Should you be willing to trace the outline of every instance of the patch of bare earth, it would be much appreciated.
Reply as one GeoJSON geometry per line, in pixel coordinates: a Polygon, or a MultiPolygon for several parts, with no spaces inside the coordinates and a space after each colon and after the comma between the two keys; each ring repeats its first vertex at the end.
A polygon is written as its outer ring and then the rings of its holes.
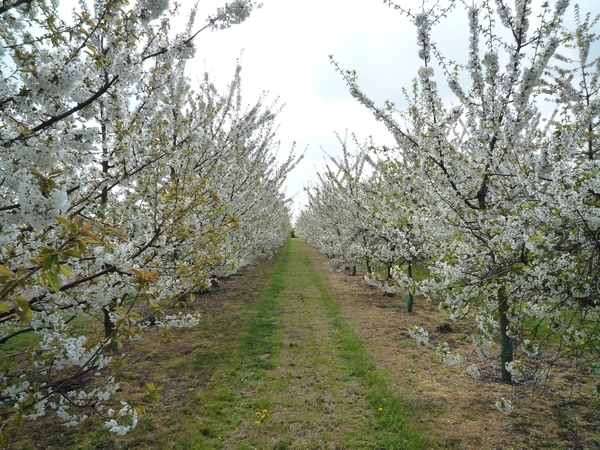
{"type": "MultiPolygon", "coordinates": [[[[424,407],[430,413],[416,420],[433,425],[454,447],[469,449],[516,449],[539,448],[587,449],[600,448],[600,426],[593,408],[586,408],[585,400],[566,404],[559,394],[570,380],[561,378],[544,391],[533,393],[530,387],[501,383],[497,368],[490,366],[485,368],[484,378],[477,380],[466,374],[465,366],[455,368],[449,367],[440,362],[433,349],[439,342],[447,342],[457,352],[465,354],[473,351],[466,325],[450,324],[447,316],[438,310],[437,305],[417,297],[412,314],[407,312],[404,296],[389,297],[362,281],[362,273],[352,277],[349,270],[338,271],[330,264],[330,260],[311,249],[307,249],[314,265],[320,276],[325,280],[339,300],[343,312],[377,363],[378,369],[386,373],[392,390],[398,394],[410,398],[424,407]],[[421,326],[429,333],[431,345],[428,349],[417,348],[414,340],[407,335],[407,328],[413,325],[421,326]],[[499,397],[510,399],[517,405],[509,416],[500,413],[493,405],[499,397]]],[[[591,383],[583,383],[572,385],[586,395],[595,388],[591,383]]]]}

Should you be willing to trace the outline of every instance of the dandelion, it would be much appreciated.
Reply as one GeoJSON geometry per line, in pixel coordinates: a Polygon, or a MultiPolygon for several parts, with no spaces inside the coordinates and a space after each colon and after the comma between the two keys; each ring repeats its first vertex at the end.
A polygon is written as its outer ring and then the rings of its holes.
{"type": "Polygon", "coordinates": [[[264,408],[263,413],[267,413],[268,411],[269,410],[265,409],[264,408]]]}
{"type": "Polygon", "coordinates": [[[261,421],[262,420],[266,418],[266,415],[263,414],[261,417],[261,421]]]}
{"type": "Polygon", "coordinates": [[[586,344],[586,341],[581,341],[580,344],[582,346],[586,344]]]}
{"type": "Polygon", "coordinates": [[[258,411],[254,414],[257,416],[260,416],[261,415],[260,411],[258,411]]]}
{"type": "Polygon", "coordinates": [[[382,411],[383,409],[384,408],[380,407],[379,406],[378,411],[382,411]]]}
{"type": "Polygon", "coordinates": [[[190,392],[194,391],[194,389],[195,388],[191,387],[187,390],[190,392]]]}
{"type": "Polygon", "coordinates": [[[236,427],[234,431],[236,432],[236,433],[240,431],[240,429],[236,427]]]}
{"type": "Polygon", "coordinates": [[[258,420],[254,422],[257,426],[258,425],[261,424],[260,420],[258,420]]]}

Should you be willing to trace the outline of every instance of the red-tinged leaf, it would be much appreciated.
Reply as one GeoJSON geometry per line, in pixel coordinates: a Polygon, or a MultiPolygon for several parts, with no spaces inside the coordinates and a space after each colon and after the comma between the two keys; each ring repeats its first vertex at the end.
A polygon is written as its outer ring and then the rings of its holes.
{"type": "Polygon", "coordinates": [[[157,283],[159,278],[157,272],[153,270],[149,271],[148,271],[146,275],[146,278],[149,282],[154,284],[157,283]]]}
{"type": "Polygon", "coordinates": [[[88,235],[91,229],[92,223],[92,221],[88,221],[80,230],[80,234],[86,236],[88,235]]]}
{"type": "MultiPolygon", "coordinates": [[[[17,271],[17,277],[22,277],[29,273],[30,271],[29,269],[25,268],[19,268],[17,271]]],[[[33,264],[37,264],[36,260],[35,262],[34,260],[33,264]]]]}

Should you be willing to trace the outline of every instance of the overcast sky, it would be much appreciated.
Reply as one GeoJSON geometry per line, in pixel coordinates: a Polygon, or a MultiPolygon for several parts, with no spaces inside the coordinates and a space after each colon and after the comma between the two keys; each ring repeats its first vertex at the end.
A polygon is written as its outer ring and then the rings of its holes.
{"type": "MultiPolygon", "coordinates": [[[[399,96],[401,86],[408,86],[418,67],[416,59],[415,32],[410,22],[378,0],[264,0],[262,9],[255,10],[246,22],[226,30],[205,31],[197,37],[197,56],[187,72],[192,77],[198,76],[207,68],[216,84],[224,88],[232,78],[237,60],[241,54],[242,70],[242,95],[246,103],[254,103],[263,91],[268,91],[268,99],[278,99],[284,107],[278,118],[277,138],[281,141],[280,154],[286,156],[296,141],[296,153],[305,153],[304,159],[287,180],[286,194],[294,197],[296,211],[307,201],[302,187],[316,180],[316,172],[324,163],[323,149],[331,154],[339,154],[341,147],[334,132],[343,136],[346,130],[356,133],[361,141],[370,136],[379,144],[392,144],[391,137],[383,125],[376,122],[368,110],[350,96],[343,80],[330,63],[330,54],[346,69],[357,69],[362,87],[378,101],[399,96]]],[[[205,0],[200,3],[201,17],[213,12],[224,1],[218,0],[205,0]]]]}
{"type": "MultiPolygon", "coordinates": [[[[350,96],[343,80],[330,63],[329,54],[345,69],[356,70],[362,90],[380,105],[387,98],[399,104],[402,100],[401,89],[410,87],[420,65],[417,54],[415,28],[408,19],[379,0],[263,0],[263,7],[255,11],[246,22],[226,30],[205,31],[197,37],[197,57],[188,65],[188,76],[199,77],[207,68],[217,86],[224,87],[232,80],[236,62],[242,56],[242,94],[246,104],[254,103],[263,91],[268,91],[268,98],[286,105],[278,117],[279,129],[276,135],[281,142],[280,154],[286,156],[296,141],[296,153],[306,152],[304,159],[287,180],[287,196],[294,196],[296,212],[307,202],[303,187],[316,180],[316,172],[322,167],[324,160],[323,150],[332,155],[339,154],[341,148],[334,133],[354,132],[362,142],[371,135],[377,145],[392,144],[391,136],[382,124],[376,122],[370,112],[350,96]]],[[[434,30],[433,37],[445,55],[464,60],[467,54],[468,27],[463,9],[459,9],[434,30]]],[[[199,20],[214,12],[226,0],[204,0],[200,2],[199,20]]],[[[600,0],[579,0],[582,7],[600,12],[600,0]]],[[[419,7],[421,0],[402,0],[402,4],[419,7]]]]}

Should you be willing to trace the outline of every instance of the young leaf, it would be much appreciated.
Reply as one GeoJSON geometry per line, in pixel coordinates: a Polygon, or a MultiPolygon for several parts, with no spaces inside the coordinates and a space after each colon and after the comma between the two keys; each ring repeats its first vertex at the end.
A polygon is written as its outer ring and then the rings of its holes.
{"type": "Polygon", "coordinates": [[[15,306],[15,311],[24,326],[29,325],[32,317],[32,312],[30,308],[29,302],[25,299],[21,297],[14,298],[15,306]]]}
{"type": "Polygon", "coordinates": [[[42,270],[47,270],[51,269],[58,260],[58,255],[54,254],[50,254],[43,259],[42,266],[42,270]]]}
{"type": "Polygon", "coordinates": [[[9,278],[14,278],[14,277],[11,270],[6,267],[2,265],[0,265],[0,274],[5,276],[9,278]]]}
{"type": "Polygon", "coordinates": [[[59,266],[60,273],[64,275],[68,278],[70,278],[72,275],[69,269],[64,266],[59,266]]]}
{"type": "Polygon", "coordinates": [[[49,271],[45,273],[46,278],[52,289],[57,293],[60,291],[61,283],[61,281],[58,275],[52,271],[49,271]]]}

